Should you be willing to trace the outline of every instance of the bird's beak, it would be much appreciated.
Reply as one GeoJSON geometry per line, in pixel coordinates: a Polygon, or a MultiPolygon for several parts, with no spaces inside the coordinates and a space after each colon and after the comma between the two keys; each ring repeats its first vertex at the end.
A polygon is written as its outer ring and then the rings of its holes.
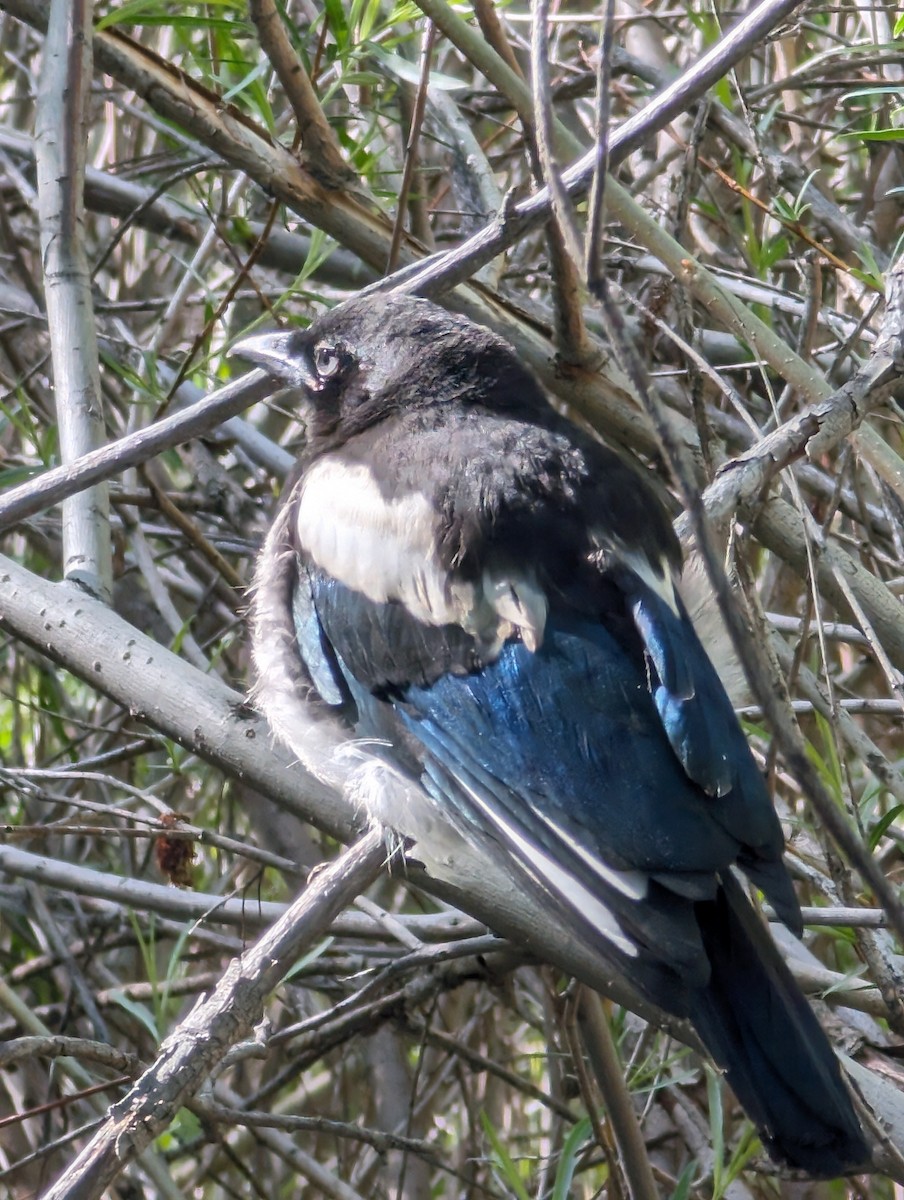
{"type": "Polygon", "coordinates": [[[303,346],[299,345],[299,330],[292,329],[254,335],[239,341],[230,349],[230,356],[236,356],[260,367],[272,377],[288,386],[302,388],[309,391],[317,389],[319,381],[307,359],[303,346]]]}

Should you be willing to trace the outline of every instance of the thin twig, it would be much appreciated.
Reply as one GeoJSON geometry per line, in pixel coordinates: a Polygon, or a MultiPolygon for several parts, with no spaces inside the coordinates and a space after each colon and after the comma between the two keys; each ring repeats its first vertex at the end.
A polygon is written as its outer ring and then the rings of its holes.
{"type": "Polygon", "coordinates": [[[505,34],[497,6],[493,0],[473,0],[473,9],[481,30],[486,41],[517,75],[522,76],[523,74],[511,45],[505,34]]]}
{"type": "Polygon", "coordinates": [[[406,208],[418,159],[417,151],[427,98],[433,45],[435,36],[435,25],[428,19],[424,32],[421,50],[420,76],[406,144],[402,178],[398,192],[397,209],[387,260],[386,273],[390,273],[396,268],[399,251],[404,230],[406,208]]]}
{"type": "Polygon", "coordinates": [[[534,0],[531,49],[532,116],[538,155],[552,204],[552,214],[563,239],[566,250],[573,263],[579,266],[583,260],[580,235],[577,228],[571,201],[563,185],[559,167],[555,160],[554,142],[555,126],[552,110],[549,62],[549,41],[548,32],[549,0],[534,0]]]}
{"type": "Polygon", "coordinates": [[[600,42],[596,86],[595,139],[595,159],[590,194],[586,247],[584,258],[586,274],[590,288],[595,285],[603,269],[604,216],[605,212],[605,188],[610,159],[610,106],[611,74],[614,28],[614,0],[607,0],[603,23],[603,35],[600,42]]]}

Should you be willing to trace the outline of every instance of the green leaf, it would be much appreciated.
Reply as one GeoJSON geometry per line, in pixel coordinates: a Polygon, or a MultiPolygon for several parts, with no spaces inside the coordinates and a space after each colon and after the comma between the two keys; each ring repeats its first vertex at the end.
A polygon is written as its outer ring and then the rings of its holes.
{"type": "Polygon", "coordinates": [[[381,0],[356,0],[353,10],[352,25],[356,26],[358,39],[360,43],[367,41],[373,32],[380,10],[381,0]]]}
{"type": "Polygon", "coordinates": [[[104,16],[98,20],[95,27],[98,32],[107,28],[122,24],[131,25],[144,23],[143,18],[152,15],[156,17],[160,15],[160,6],[157,0],[126,0],[126,2],[116,5],[104,16]]]}
{"type": "MultiPolygon", "coordinates": [[[[409,61],[400,56],[377,45],[372,45],[370,49],[373,56],[383,63],[388,71],[397,78],[416,86],[420,85],[421,73],[420,65],[409,61]]],[[[428,87],[448,91],[462,90],[471,86],[468,82],[438,71],[430,70],[428,87]]]]}
{"type": "Polygon", "coordinates": [[[523,1181],[517,1168],[485,1112],[481,1110],[480,1117],[481,1123],[492,1150],[492,1158],[496,1169],[513,1194],[520,1200],[530,1200],[523,1181]]]}
{"type": "Polygon", "coordinates": [[[878,820],[869,833],[869,848],[871,852],[875,851],[879,842],[888,828],[893,822],[904,810],[904,804],[899,804],[894,806],[878,820]]]}
{"type": "Polygon", "coordinates": [[[160,1039],[156,1021],[151,1011],[144,1005],[132,1000],[122,989],[110,989],[109,998],[136,1019],[150,1034],[156,1045],[160,1039]]]}
{"type": "Polygon", "coordinates": [[[575,1124],[564,1141],[556,1173],[552,1196],[552,1200],[569,1200],[571,1185],[580,1155],[591,1134],[591,1124],[588,1117],[584,1117],[575,1124]]]}
{"type": "Polygon", "coordinates": [[[696,1162],[692,1160],[686,1167],[679,1178],[676,1187],[669,1200],[688,1200],[692,1183],[696,1172],[696,1162]]]}
{"type": "Polygon", "coordinates": [[[898,141],[904,140],[904,127],[900,128],[889,128],[867,131],[856,131],[838,134],[839,138],[858,138],[865,142],[875,142],[898,141]]]}
{"type": "Polygon", "coordinates": [[[203,1128],[197,1116],[188,1109],[183,1107],[178,1110],[173,1119],[167,1132],[180,1144],[184,1146],[190,1145],[202,1136],[203,1128]]]}
{"type": "Polygon", "coordinates": [[[349,43],[349,28],[346,18],[342,0],[324,0],[324,8],[328,24],[341,51],[347,48],[349,43]]]}
{"type": "Polygon", "coordinates": [[[335,939],[331,935],[313,947],[296,962],[292,966],[282,979],[282,983],[289,982],[307,966],[325,953],[333,943],[335,939]]]}
{"type": "Polygon", "coordinates": [[[714,1069],[707,1065],[705,1070],[713,1156],[713,1169],[712,1200],[720,1200],[725,1185],[724,1174],[724,1125],[721,1084],[721,1078],[714,1069]]]}
{"type": "Polygon", "coordinates": [[[310,233],[310,239],[308,252],[305,261],[293,287],[298,287],[311,277],[334,250],[337,244],[326,236],[321,229],[313,228],[310,233]]]}
{"type": "Polygon", "coordinates": [[[871,986],[871,980],[863,978],[867,967],[862,964],[855,969],[845,972],[843,976],[835,981],[829,986],[820,991],[819,995],[824,998],[830,996],[834,993],[848,989],[859,983],[864,987],[871,986]]]}
{"type": "Polygon", "coordinates": [[[269,64],[264,60],[251,68],[251,69],[241,80],[230,88],[224,93],[222,98],[223,102],[228,102],[251,85],[269,70],[269,64]]]}
{"type": "Polygon", "coordinates": [[[761,1149],[761,1142],[752,1123],[747,1122],[735,1150],[730,1159],[725,1173],[724,1186],[726,1190],[738,1177],[754,1155],[761,1149]]]}
{"type": "Polygon", "coordinates": [[[10,488],[29,481],[35,478],[41,473],[40,468],[22,466],[20,467],[12,467],[0,470],[0,490],[10,488]]]}
{"type": "MultiPolygon", "coordinates": [[[[191,30],[202,29],[219,29],[224,32],[235,33],[237,20],[233,15],[213,16],[200,13],[195,9],[190,12],[182,13],[170,11],[157,0],[127,0],[122,4],[117,5],[96,22],[95,29],[99,31],[120,25],[181,28],[191,30]]],[[[242,11],[232,0],[219,0],[221,7],[238,11],[242,11]]],[[[213,6],[218,0],[207,0],[207,7],[213,6]]]]}
{"type": "Polygon", "coordinates": [[[789,240],[783,234],[771,239],[762,247],[759,262],[761,269],[767,270],[786,257],[789,253],[789,240]]]}
{"type": "Polygon", "coordinates": [[[392,27],[404,23],[417,21],[422,15],[421,11],[417,5],[410,0],[401,0],[401,2],[396,4],[389,16],[387,23],[387,27],[392,27]]]}
{"type": "Polygon", "coordinates": [[[883,274],[870,247],[865,242],[856,252],[864,268],[864,272],[852,271],[855,276],[881,292],[885,291],[883,274]]]}
{"type": "Polygon", "coordinates": [[[880,95],[896,95],[900,94],[904,95],[904,89],[899,85],[877,85],[849,91],[844,94],[843,99],[845,102],[863,97],[868,97],[880,95]]]}

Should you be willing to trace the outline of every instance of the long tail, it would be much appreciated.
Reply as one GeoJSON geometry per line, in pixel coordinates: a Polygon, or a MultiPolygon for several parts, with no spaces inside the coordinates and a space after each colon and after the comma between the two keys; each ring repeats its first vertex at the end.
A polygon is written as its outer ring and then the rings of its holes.
{"type": "Polygon", "coordinates": [[[832,1177],[867,1165],[870,1154],[835,1055],[823,1031],[778,952],[734,878],[726,873],[716,900],[696,905],[711,970],[709,986],[695,993],[692,1014],[693,1025],[715,1060],[723,1069],[741,1105],[756,1124],[766,1147],[776,1158],[819,1177],[832,1177]]]}

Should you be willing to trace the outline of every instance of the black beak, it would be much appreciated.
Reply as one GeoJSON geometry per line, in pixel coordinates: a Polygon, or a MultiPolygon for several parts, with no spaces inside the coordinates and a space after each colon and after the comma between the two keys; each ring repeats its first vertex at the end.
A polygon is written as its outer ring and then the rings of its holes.
{"type": "Polygon", "coordinates": [[[275,379],[289,386],[316,392],[320,382],[309,361],[306,348],[302,340],[301,330],[292,329],[254,335],[239,341],[230,349],[230,355],[241,358],[260,367],[275,379]]]}

